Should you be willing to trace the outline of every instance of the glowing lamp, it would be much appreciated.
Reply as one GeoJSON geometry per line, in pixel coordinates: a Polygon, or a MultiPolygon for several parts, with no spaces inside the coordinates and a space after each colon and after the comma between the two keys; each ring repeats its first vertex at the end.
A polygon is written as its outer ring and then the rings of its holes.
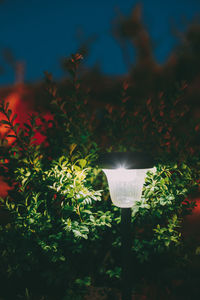
{"type": "Polygon", "coordinates": [[[106,153],[100,157],[100,165],[103,166],[103,170],[106,175],[110,192],[111,199],[114,205],[123,208],[129,208],[133,207],[136,201],[140,200],[142,194],[142,190],[146,175],[147,171],[151,170],[153,163],[152,159],[149,155],[142,153],[136,152],[130,153],[126,153],[116,152],[114,153],[106,153]]]}
{"type": "Polygon", "coordinates": [[[122,287],[121,285],[122,293],[122,300],[132,300],[132,285],[131,278],[132,280],[131,257],[131,214],[132,212],[131,207],[133,207],[136,201],[140,200],[142,194],[142,190],[145,179],[146,173],[148,170],[152,169],[154,163],[150,155],[140,152],[126,153],[117,152],[113,153],[107,153],[100,156],[99,161],[99,165],[105,173],[107,178],[112,202],[117,206],[121,208],[121,230],[122,252],[122,287]]]}
{"type": "Polygon", "coordinates": [[[118,168],[114,170],[108,169],[103,169],[103,170],[106,175],[108,182],[110,193],[111,199],[114,205],[115,205],[122,208],[126,208],[133,207],[135,202],[139,200],[140,200],[143,186],[146,174],[146,172],[150,169],[131,169],[131,170],[123,168],[118,168]]]}

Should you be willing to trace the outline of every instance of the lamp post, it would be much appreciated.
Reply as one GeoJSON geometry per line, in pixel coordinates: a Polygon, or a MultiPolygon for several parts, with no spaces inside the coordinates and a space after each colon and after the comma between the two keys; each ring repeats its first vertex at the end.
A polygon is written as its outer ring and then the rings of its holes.
{"type": "Polygon", "coordinates": [[[131,209],[137,201],[141,199],[143,185],[147,171],[153,167],[153,161],[149,154],[138,152],[128,152],[124,153],[120,152],[115,152],[113,153],[106,153],[100,156],[99,161],[99,165],[106,175],[110,192],[111,199],[113,204],[121,208],[121,213],[122,257],[122,300],[131,300],[131,263],[130,265],[131,257],[131,209]]]}

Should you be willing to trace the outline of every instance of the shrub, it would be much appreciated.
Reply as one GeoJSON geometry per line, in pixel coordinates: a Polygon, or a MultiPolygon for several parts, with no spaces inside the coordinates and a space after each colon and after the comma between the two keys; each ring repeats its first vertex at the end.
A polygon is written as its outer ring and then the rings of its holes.
{"type": "MultiPolygon", "coordinates": [[[[177,124],[184,114],[180,113],[175,100],[175,110],[162,99],[158,106],[149,101],[139,111],[132,110],[124,99],[126,90],[122,92],[122,105],[118,107],[107,107],[108,113],[105,117],[105,133],[107,139],[98,136],[88,101],[86,89],[76,74],[82,57],[78,53],[65,62],[71,75],[67,82],[67,94],[62,98],[59,89],[50,74],[46,73],[46,89],[49,99],[49,109],[53,117],[48,120],[41,115],[32,115],[22,128],[16,123],[8,104],[2,103],[0,110],[6,118],[0,123],[8,129],[5,137],[1,140],[0,167],[3,175],[12,188],[5,199],[1,199],[1,208],[6,215],[8,221],[0,225],[0,282],[13,284],[13,290],[9,291],[4,288],[4,294],[11,298],[21,293],[35,293],[37,285],[38,295],[55,294],[58,300],[67,295],[72,298],[73,289],[78,296],[78,290],[90,285],[117,286],[121,275],[120,258],[120,210],[112,205],[109,196],[106,181],[96,163],[100,149],[106,151],[116,150],[125,151],[145,148],[151,150],[158,159],[155,171],[148,173],[143,190],[142,199],[138,201],[132,211],[132,264],[138,267],[138,280],[145,277],[144,270],[149,265],[148,274],[157,260],[161,263],[153,270],[159,272],[168,264],[174,264],[178,257],[183,262],[181,256],[184,252],[181,234],[181,222],[184,215],[190,212],[195,205],[189,196],[198,188],[199,170],[199,162],[197,156],[191,156],[192,150],[187,141],[184,145],[182,137],[176,132],[177,124]],[[44,137],[42,143],[38,145],[36,138],[38,132],[44,137]],[[10,146],[6,142],[8,138],[14,139],[10,146]],[[110,143],[100,144],[101,139],[110,143]]],[[[184,113],[188,110],[183,106],[184,113]]]]}
{"type": "MultiPolygon", "coordinates": [[[[98,203],[101,198],[101,191],[92,189],[91,180],[92,169],[96,156],[96,144],[90,141],[89,124],[84,116],[85,104],[82,100],[74,73],[73,81],[70,78],[69,97],[69,104],[66,108],[62,101],[56,97],[56,88],[52,88],[53,83],[47,88],[51,95],[53,90],[54,98],[51,103],[55,112],[52,120],[46,120],[43,116],[34,115],[30,116],[29,122],[25,123],[21,129],[15,121],[17,116],[13,116],[8,104],[2,102],[1,111],[6,118],[0,123],[7,128],[7,135],[2,139],[0,156],[2,174],[12,188],[6,199],[1,199],[1,208],[7,216],[7,222],[0,226],[1,235],[0,240],[1,269],[0,276],[2,282],[13,283],[13,291],[4,290],[8,297],[11,292],[11,298],[27,288],[34,292],[36,284],[38,291],[59,292],[62,296],[66,290],[71,288],[90,284],[91,274],[95,272],[94,255],[97,251],[106,231],[111,225],[112,221],[109,212],[102,210],[98,203]],[[42,144],[37,145],[36,136],[38,132],[45,137],[42,144]],[[6,144],[8,137],[14,140],[11,145],[6,144]]],[[[71,66],[72,68],[77,62],[78,56],[71,66]]]]}

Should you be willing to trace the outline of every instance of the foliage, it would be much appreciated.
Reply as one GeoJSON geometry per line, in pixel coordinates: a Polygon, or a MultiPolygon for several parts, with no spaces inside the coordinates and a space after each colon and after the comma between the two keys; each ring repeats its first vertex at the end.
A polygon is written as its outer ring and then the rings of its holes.
{"type": "Polygon", "coordinates": [[[34,290],[34,285],[37,284],[39,290],[48,289],[49,293],[60,290],[61,297],[66,289],[90,284],[90,277],[94,267],[90,258],[103,237],[105,229],[110,227],[112,221],[108,212],[102,210],[99,206],[101,191],[93,189],[91,185],[91,167],[96,155],[96,144],[90,142],[89,130],[86,125],[87,121],[82,122],[81,115],[85,109],[80,107],[82,103],[73,94],[69,97],[73,98],[68,107],[70,114],[61,102],[54,100],[52,104],[55,110],[54,119],[47,122],[43,117],[31,115],[28,123],[21,128],[15,122],[16,116],[13,116],[8,104],[2,102],[1,111],[5,117],[1,122],[2,126],[7,127],[8,134],[2,139],[0,156],[2,173],[12,188],[7,198],[1,200],[2,209],[7,216],[7,222],[0,226],[1,271],[0,276],[2,282],[13,282],[13,290],[10,297],[16,296],[16,291],[24,290],[24,286],[28,289],[34,290]],[[37,145],[36,135],[38,131],[46,137],[42,145],[37,145]],[[6,144],[9,138],[13,138],[12,145],[6,144]],[[75,109],[76,115],[72,114],[75,109]]]}
{"type": "Polygon", "coordinates": [[[196,127],[198,122],[191,117],[189,107],[185,102],[184,96],[187,91],[187,86],[185,82],[180,85],[175,85],[169,89],[163,92],[160,92],[158,95],[148,99],[144,102],[139,103],[135,101],[131,94],[132,82],[124,82],[121,95],[121,102],[115,105],[107,104],[105,118],[105,128],[104,133],[107,147],[113,151],[125,150],[141,149],[153,152],[153,154],[158,160],[167,161],[178,161],[181,159],[185,159],[184,154],[190,155],[193,154],[195,141],[195,137],[197,136],[196,127]]]}
{"type": "Polygon", "coordinates": [[[196,181],[200,173],[196,173],[196,179],[192,168],[183,163],[179,165],[175,164],[163,166],[165,165],[158,165],[157,169],[154,173],[150,173],[146,179],[145,188],[142,199],[138,201],[134,209],[134,216],[137,230],[136,233],[136,237],[134,241],[134,250],[137,251],[141,260],[146,260],[151,252],[150,249],[154,249],[154,253],[160,253],[164,252],[168,249],[172,249],[181,243],[181,234],[180,230],[182,218],[187,214],[191,212],[195,205],[195,202],[189,199],[191,191],[199,187],[196,181]],[[154,233],[152,237],[152,229],[154,233]]]}
{"type": "MultiPolygon", "coordinates": [[[[145,103],[137,104],[133,99],[129,90],[131,87],[131,82],[124,82],[121,97],[121,102],[115,105],[107,104],[107,112],[105,115],[105,129],[103,133],[105,137],[106,145],[108,151],[134,151],[134,150],[151,152],[157,162],[154,172],[148,174],[143,191],[142,199],[138,201],[133,209],[133,251],[141,262],[157,260],[157,255],[163,255],[170,252],[174,254],[181,249],[183,245],[183,241],[181,233],[181,226],[184,216],[190,213],[195,206],[195,201],[192,200],[194,194],[198,191],[199,185],[200,168],[199,159],[199,148],[196,142],[197,132],[197,121],[191,118],[189,108],[184,101],[184,96],[187,86],[184,81],[181,86],[177,85],[151,99],[147,99],[145,103]]],[[[101,145],[102,148],[106,146],[101,145]]]]}
{"type": "MultiPolygon", "coordinates": [[[[133,268],[137,269],[138,275],[134,280],[140,282],[141,278],[147,277],[149,272],[151,278],[153,273],[161,274],[163,269],[170,267],[184,265],[188,264],[185,243],[182,234],[182,222],[184,217],[188,214],[190,214],[195,206],[193,195],[198,192],[200,172],[197,124],[198,121],[193,119],[188,105],[186,105],[184,96],[187,91],[187,86],[185,82],[180,85],[175,85],[164,92],[158,94],[157,97],[147,99],[144,103],[138,103],[132,98],[131,91],[131,82],[126,81],[123,85],[121,96],[121,103],[111,104],[107,104],[104,122],[103,138],[103,143],[99,142],[100,147],[109,151],[134,151],[134,150],[151,152],[154,157],[157,161],[156,170],[152,173],[148,174],[143,191],[142,199],[138,201],[133,209],[132,222],[132,234],[133,268]],[[143,274],[145,269],[148,274],[143,274]],[[149,268],[147,272],[146,263],[149,268]],[[138,270],[136,266],[138,263],[138,270]]],[[[111,278],[119,278],[121,269],[119,268],[120,264],[112,263],[107,272],[111,278]]],[[[120,250],[120,237],[116,235],[112,245],[120,250]]],[[[117,220],[117,214],[113,219],[117,220]]]]}
{"type": "MultiPolygon", "coordinates": [[[[187,106],[181,106],[183,88],[176,101],[164,101],[162,93],[155,102],[149,99],[143,107],[132,106],[133,102],[128,94],[128,86],[124,82],[121,105],[117,106],[108,105],[105,120],[104,138],[96,130],[93,113],[88,102],[88,93],[77,74],[78,67],[82,58],[81,54],[76,54],[65,62],[71,76],[66,83],[66,93],[64,97],[50,74],[46,73],[46,91],[49,98],[49,108],[53,118],[47,120],[44,116],[32,115],[21,129],[7,103],[2,102],[0,110],[5,116],[0,125],[9,129],[1,141],[0,152],[0,168],[3,175],[12,188],[5,199],[1,199],[1,207],[8,220],[0,225],[0,282],[13,284],[14,288],[10,293],[10,297],[26,293],[27,299],[34,293],[35,284],[40,295],[47,293],[56,295],[57,299],[72,299],[74,291],[78,295],[85,287],[99,285],[117,286],[121,275],[120,258],[120,210],[112,205],[109,196],[106,181],[96,163],[99,150],[108,151],[151,150],[158,160],[155,170],[148,173],[143,190],[142,199],[137,202],[132,212],[132,250],[133,256],[131,264],[145,267],[145,263],[155,263],[158,259],[164,265],[175,262],[182,251],[181,223],[183,217],[191,211],[195,204],[191,199],[191,193],[198,189],[200,164],[196,155],[190,156],[196,153],[192,143],[195,131],[188,125],[189,141],[178,132],[180,122],[187,112],[187,106]],[[45,139],[38,145],[37,138],[38,131],[45,139]],[[12,139],[12,144],[7,143],[8,138],[12,139]]],[[[137,278],[143,278],[144,274],[140,270],[137,278]]],[[[161,271],[160,264],[157,271],[161,271]]]]}

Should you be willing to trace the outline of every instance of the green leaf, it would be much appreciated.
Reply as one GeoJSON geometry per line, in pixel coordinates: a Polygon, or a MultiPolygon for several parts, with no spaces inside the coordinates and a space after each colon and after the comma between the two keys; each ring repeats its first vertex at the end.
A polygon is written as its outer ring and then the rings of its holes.
{"type": "Polygon", "coordinates": [[[8,117],[10,118],[10,117],[12,113],[11,109],[8,109],[7,112],[8,117]]]}
{"type": "Polygon", "coordinates": [[[80,159],[79,162],[79,166],[80,164],[81,168],[84,168],[86,166],[87,162],[85,159],[80,159]]]}
{"type": "Polygon", "coordinates": [[[24,125],[27,129],[31,131],[32,129],[32,128],[29,124],[25,123],[24,124],[24,125]]]}
{"type": "Polygon", "coordinates": [[[17,117],[17,114],[15,114],[12,119],[11,122],[12,124],[17,117]]]}
{"type": "Polygon", "coordinates": [[[77,146],[77,144],[71,144],[70,147],[70,155],[71,155],[73,151],[74,151],[77,146]]]}
{"type": "Polygon", "coordinates": [[[0,122],[1,124],[10,125],[10,122],[5,120],[1,120],[0,122]]]}

